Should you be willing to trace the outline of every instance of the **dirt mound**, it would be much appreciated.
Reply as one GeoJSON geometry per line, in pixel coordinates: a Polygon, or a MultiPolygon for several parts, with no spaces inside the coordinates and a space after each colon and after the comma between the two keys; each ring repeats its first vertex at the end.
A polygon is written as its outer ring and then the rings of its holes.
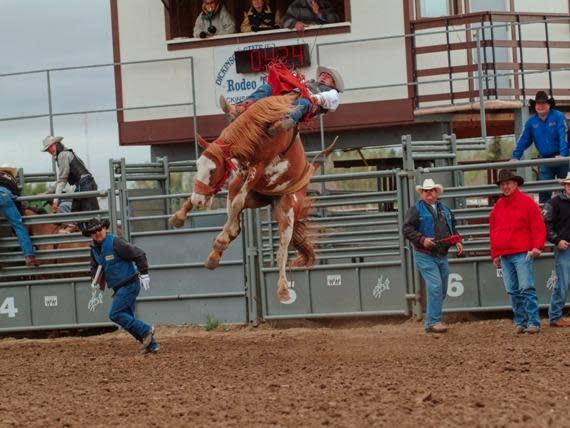
{"type": "Polygon", "coordinates": [[[509,320],[456,322],[445,336],[426,335],[418,322],[396,322],[391,323],[328,328],[320,326],[278,329],[265,325],[260,328],[242,327],[220,328],[210,333],[195,327],[162,327],[156,332],[162,348],[158,355],[142,355],[136,343],[122,331],[97,336],[42,339],[0,339],[0,426],[105,426],[109,425],[204,426],[415,426],[568,426],[570,389],[563,376],[570,371],[570,363],[566,355],[570,330],[545,328],[540,335],[516,335],[509,320]]]}

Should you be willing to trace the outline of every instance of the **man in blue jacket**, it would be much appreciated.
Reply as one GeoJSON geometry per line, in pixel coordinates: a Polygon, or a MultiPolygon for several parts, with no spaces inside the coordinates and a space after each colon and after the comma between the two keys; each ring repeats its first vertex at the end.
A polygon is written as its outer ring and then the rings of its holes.
{"type": "Polygon", "coordinates": [[[148,272],[148,263],[144,251],[120,238],[108,232],[108,221],[102,222],[94,217],[86,225],[86,231],[93,240],[91,251],[91,274],[92,278],[96,277],[97,268],[101,265],[103,274],[98,281],[99,287],[103,290],[105,283],[113,290],[114,296],[109,312],[109,318],[128,332],[138,341],[142,344],[143,352],[157,352],[160,348],[154,337],[154,328],[134,317],[136,299],[142,286],[147,291],[150,286],[150,278],[148,272]]]}
{"type": "MultiPolygon", "coordinates": [[[[551,98],[543,91],[538,91],[534,100],[530,100],[531,107],[536,113],[526,121],[523,133],[520,137],[515,149],[512,154],[513,160],[520,160],[525,150],[529,148],[532,143],[534,143],[539,153],[541,158],[553,158],[557,156],[569,156],[568,134],[568,127],[565,115],[561,112],[554,109],[555,105],[555,100],[551,98]]],[[[552,180],[556,178],[562,179],[565,178],[568,172],[568,164],[564,165],[541,165],[539,171],[539,180],[552,180]]],[[[547,202],[550,198],[550,192],[542,192],[538,195],[540,204],[547,202]]]]}

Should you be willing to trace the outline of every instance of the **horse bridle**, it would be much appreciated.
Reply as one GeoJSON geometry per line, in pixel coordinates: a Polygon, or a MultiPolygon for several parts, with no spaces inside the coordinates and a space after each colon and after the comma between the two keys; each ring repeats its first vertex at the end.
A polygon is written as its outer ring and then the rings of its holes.
{"type": "Polygon", "coordinates": [[[217,141],[210,143],[222,147],[222,156],[220,157],[214,152],[209,153],[219,159],[220,163],[224,165],[225,173],[218,182],[211,186],[197,179],[194,182],[194,190],[198,193],[203,195],[207,197],[211,197],[219,193],[225,183],[233,171],[237,170],[237,168],[230,158],[225,154],[227,145],[226,147],[223,143],[217,141]]]}

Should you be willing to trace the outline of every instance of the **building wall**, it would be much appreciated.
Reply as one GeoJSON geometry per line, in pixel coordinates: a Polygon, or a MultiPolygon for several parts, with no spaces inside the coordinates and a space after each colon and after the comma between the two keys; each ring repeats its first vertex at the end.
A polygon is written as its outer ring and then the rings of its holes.
{"type": "MultiPolygon", "coordinates": [[[[354,88],[406,82],[406,59],[404,38],[355,44],[314,47],[318,44],[401,34],[405,33],[403,1],[397,0],[385,0],[379,9],[377,0],[353,0],[350,5],[352,21],[349,33],[324,36],[297,37],[297,33],[291,32],[291,38],[274,43],[279,44],[308,43],[311,49],[312,67],[303,71],[309,76],[314,76],[317,60],[316,55],[319,48],[321,64],[331,65],[341,70],[347,87],[354,88]]],[[[117,4],[121,62],[190,56],[194,58],[196,106],[199,116],[219,114],[217,96],[224,93],[224,89],[216,88],[216,77],[219,72],[221,58],[235,50],[242,49],[251,43],[170,51],[167,47],[165,28],[165,9],[159,0],[119,0],[117,4]]],[[[192,87],[189,60],[173,62],[124,66],[121,72],[123,107],[192,102],[192,87]]],[[[343,104],[369,101],[408,98],[407,87],[351,91],[343,94],[343,104]]],[[[191,107],[176,107],[176,108],[127,111],[123,117],[128,121],[190,116],[191,107]]],[[[175,46],[180,40],[168,42],[175,46]]]]}

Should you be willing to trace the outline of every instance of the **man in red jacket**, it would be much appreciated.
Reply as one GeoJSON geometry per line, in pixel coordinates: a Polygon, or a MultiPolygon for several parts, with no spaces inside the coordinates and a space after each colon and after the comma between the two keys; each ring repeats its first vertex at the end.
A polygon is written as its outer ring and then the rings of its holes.
{"type": "Polygon", "coordinates": [[[546,239],[546,227],[539,207],[533,199],[519,190],[519,186],[524,183],[524,179],[507,170],[501,170],[496,183],[500,188],[503,195],[498,201],[491,212],[489,220],[491,256],[496,269],[502,268],[502,274],[505,286],[509,295],[514,315],[514,321],[517,333],[540,333],[540,321],[538,309],[538,300],[534,282],[534,273],[533,260],[540,255],[546,239]]]}

